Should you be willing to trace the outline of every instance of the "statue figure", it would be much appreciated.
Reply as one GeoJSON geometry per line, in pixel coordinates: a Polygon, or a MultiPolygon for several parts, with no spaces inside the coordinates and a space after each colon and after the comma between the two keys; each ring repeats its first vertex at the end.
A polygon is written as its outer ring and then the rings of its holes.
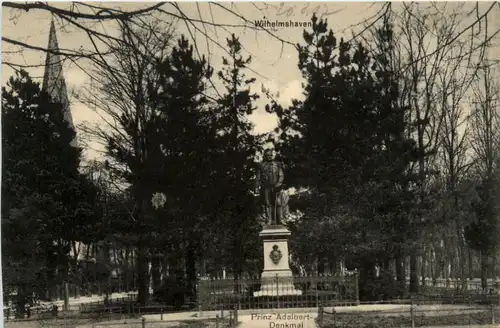
{"type": "Polygon", "coordinates": [[[260,188],[260,202],[263,214],[265,217],[266,225],[278,225],[282,224],[283,214],[287,207],[286,201],[288,200],[287,194],[282,188],[284,177],[283,165],[279,162],[275,161],[273,151],[272,149],[266,149],[264,152],[263,161],[259,165],[257,175],[257,181],[260,188]]]}

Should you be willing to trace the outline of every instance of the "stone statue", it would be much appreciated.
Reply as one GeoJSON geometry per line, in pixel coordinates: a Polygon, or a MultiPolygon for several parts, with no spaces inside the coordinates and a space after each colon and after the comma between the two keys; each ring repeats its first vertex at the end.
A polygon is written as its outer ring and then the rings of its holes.
{"type": "Polygon", "coordinates": [[[266,225],[278,225],[282,224],[283,214],[287,207],[286,201],[289,199],[282,188],[284,177],[283,165],[279,162],[275,161],[273,151],[271,148],[264,151],[263,161],[259,165],[257,175],[257,180],[260,191],[260,203],[262,208],[262,212],[266,220],[266,225]]]}

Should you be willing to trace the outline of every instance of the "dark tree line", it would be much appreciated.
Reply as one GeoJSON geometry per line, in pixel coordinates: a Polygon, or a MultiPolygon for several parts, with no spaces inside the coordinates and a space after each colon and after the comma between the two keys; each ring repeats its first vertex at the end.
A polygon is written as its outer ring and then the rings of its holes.
{"type": "Polygon", "coordinates": [[[17,290],[17,303],[20,313],[24,313],[24,306],[34,292],[43,297],[50,288],[62,281],[69,281],[78,264],[68,256],[76,242],[92,243],[95,239],[93,228],[101,219],[99,210],[94,205],[98,190],[90,181],[87,176],[79,172],[80,156],[81,150],[68,144],[75,137],[75,133],[64,120],[61,104],[51,102],[48,95],[40,90],[39,84],[36,83],[23,71],[10,79],[6,87],[2,87],[2,147],[3,151],[2,192],[2,246],[4,290],[8,293],[17,290]]]}
{"type": "MultiPolygon", "coordinates": [[[[298,48],[298,68],[304,77],[304,98],[285,109],[270,93],[266,110],[279,116],[278,131],[264,135],[254,135],[248,116],[256,110],[253,77],[247,76],[251,58],[244,55],[243,46],[234,34],[226,40],[228,52],[220,71],[216,71],[185,36],[177,36],[175,30],[158,22],[140,27],[122,21],[119,41],[109,43],[109,56],[92,71],[93,86],[79,99],[98,110],[103,119],[98,126],[83,126],[84,133],[106,146],[106,161],[100,171],[105,180],[78,171],[81,150],[68,146],[75,133],[66,127],[59,109],[23,71],[2,90],[4,169],[2,209],[2,230],[9,233],[3,247],[4,278],[8,285],[23,291],[24,298],[32,292],[43,293],[53,285],[69,280],[78,267],[69,250],[77,242],[99,245],[108,268],[133,275],[141,303],[147,303],[150,275],[155,293],[195,298],[197,274],[218,275],[223,268],[236,279],[259,275],[261,254],[258,232],[261,228],[254,193],[254,161],[268,139],[276,140],[276,150],[288,169],[285,184],[298,190],[290,199],[291,211],[297,215],[288,224],[293,233],[292,249],[296,265],[315,273],[336,272],[340,263],[360,273],[360,289],[363,300],[406,295],[406,278],[410,267],[410,292],[418,292],[418,275],[425,277],[425,252],[437,257],[435,241],[442,237],[436,231],[448,229],[448,195],[449,185],[443,186],[437,153],[451,144],[442,126],[444,107],[429,107],[437,97],[449,92],[413,84],[422,67],[409,68],[403,60],[413,60],[401,51],[398,23],[388,13],[365,40],[343,40],[328,29],[327,22],[314,16],[312,30],[305,30],[298,48]],[[211,96],[212,78],[218,78],[225,89],[218,97],[211,96]],[[19,238],[29,238],[29,243],[19,243],[19,238]]],[[[485,280],[490,259],[494,258],[499,223],[495,200],[497,163],[493,87],[489,85],[475,93],[480,104],[471,119],[471,128],[484,142],[474,146],[478,156],[472,173],[460,179],[481,187],[459,194],[453,194],[462,214],[476,219],[457,224],[456,237],[467,241],[460,247],[480,251],[485,280]]]]}

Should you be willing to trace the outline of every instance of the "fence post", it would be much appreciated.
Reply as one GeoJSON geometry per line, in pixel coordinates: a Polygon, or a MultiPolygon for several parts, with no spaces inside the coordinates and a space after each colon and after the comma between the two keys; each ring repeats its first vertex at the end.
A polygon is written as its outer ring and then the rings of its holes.
{"type": "Polygon", "coordinates": [[[323,318],[324,312],[324,308],[322,304],[320,304],[318,308],[318,325],[321,326],[323,325],[323,318]]]}
{"type": "Polygon", "coordinates": [[[359,279],[357,271],[354,276],[355,285],[356,303],[358,305],[360,304],[359,291],[359,279]]]}
{"type": "Polygon", "coordinates": [[[216,323],[215,328],[219,328],[219,315],[216,315],[216,323]]]}
{"type": "Polygon", "coordinates": [[[143,316],[142,321],[142,328],[145,328],[145,324],[146,320],[143,316]]]}
{"type": "Polygon", "coordinates": [[[233,314],[231,310],[229,312],[229,326],[232,328],[233,326],[233,314]]]}
{"type": "Polygon", "coordinates": [[[277,306],[278,310],[280,308],[279,291],[279,277],[277,273],[276,276],[276,284],[277,300],[277,306]]]}
{"type": "Polygon", "coordinates": [[[495,322],[495,306],[493,302],[492,301],[491,308],[491,315],[492,317],[491,322],[494,326],[495,322]]]}
{"type": "Polygon", "coordinates": [[[161,321],[163,321],[163,309],[161,309],[161,321]]]}
{"type": "Polygon", "coordinates": [[[236,326],[238,323],[238,306],[235,306],[234,311],[234,325],[236,326]]]}
{"type": "Polygon", "coordinates": [[[337,303],[334,303],[334,305],[332,309],[332,313],[333,317],[334,327],[336,326],[336,313],[335,304],[337,303]]]}
{"type": "Polygon", "coordinates": [[[468,310],[468,321],[470,327],[471,324],[471,310],[472,300],[470,295],[468,298],[469,309],[468,310]]]}
{"type": "Polygon", "coordinates": [[[411,327],[414,328],[415,328],[414,311],[414,304],[412,299],[410,306],[411,323],[411,327]]]}
{"type": "Polygon", "coordinates": [[[221,308],[221,318],[224,318],[224,306],[222,303],[221,308]]]}
{"type": "Polygon", "coordinates": [[[316,281],[314,285],[315,287],[315,292],[316,306],[319,307],[320,307],[321,303],[320,305],[318,291],[318,285],[316,281]]]}

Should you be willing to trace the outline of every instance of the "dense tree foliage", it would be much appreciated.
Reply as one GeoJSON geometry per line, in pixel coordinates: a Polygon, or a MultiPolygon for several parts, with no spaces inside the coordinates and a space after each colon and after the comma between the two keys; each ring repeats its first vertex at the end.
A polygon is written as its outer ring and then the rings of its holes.
{"type": "Polygon", "coordinates": [[[166,195],[166,203],[163,211],[164,215],[159,219],[162,231],[168,231],[168,249],[173,251],[169,257],[178,274],[183,275],[182,262],[174,263],[179,254],[184,254],[189,294],[193,297],[196,277],[196,263],[203,248],[202,243],[203,227],[208,225],[206,213],[212,208],[215,182],[212,162],[219,156],[214,149],[216,134],[214,129],[210,124],[209,101],[205,94],[213,70],[204,58],[196,59],[194,48],[185,38],[181,37],[167,59],[157,65],[159,80],[156,89],[151,88],[154,110],[158,113],[152,129],[157,132],[154,138],[160,146],[156,148],[155,162],[157,163],[155,176],[159,177],[157,191],[166,195]]]}
{"type": "Polygon", "coordinates": [[[71,246],[77,241],[90,242],[94,237],[93,229],[98,219],[93,202],[96,195],[96,189],[78,170],[81,149],[69,145],[76,135],[64,119],[61,105],[52,101],[29,76],[27,72],[22,71],[8,81],[7,87],[2,88],[2,135],[3,161],[2,198],[2,247],[4,284],[7,290],[17,290],[19,311],[23,312],[25,303],[33,292],[41,292],[68,278],[69,269],[75,264],[70,255],[71,246]]]}
{"type": "Polygon", "coordinates": [[[296,101],[291,108],[285,109],[274,103],[269,109],[279,114],[282,133],[281,152],[290,169],[289,184],[308,189],[300,209],[304,212],[303,223],[297,228],[299,248],[308,245],[300,236],[301,232],[306,233],[303,238],[310,239],[308,232],[312,228],[321,234],[314,237],[318,242],[311,243],[312,248],[304,254],[304,258],[316,254],[318,272],[325,269],[323,263],[328,257],[330,261],[347,260],[353,266],[361,269],[362,279],[366,281],[374,277],[376,265],[382,266],[399,254],[404,254],[404,247],[411,238],[410,211],[415,198],[412,186],[414,179],[411,173],[412,164],[416,158],[414,143],[405,133],[408,127],[404,108],[398,106],[399,89],[398,82],[389,61],[393,43],[391,26],[388,22],[377,31],[378,47],[372,54],[361,43],[351,44],[337,40],[325,21],[313,17],[313,31],[304,31],[304,45],[299,45],[299,66],[306,81],[304,90],[305,101],[296,101]],[[327,240],[328,234],[339,237],[322,246],[320,240],[327,240]]]}
{"type": "MultiPolygon", "coordinates": [[[[145,26],[131,28],[126,22],[120,23],[121,37],[111,48],[106,64],[93,71],[95,87],[83,101],[98,108],[109,121],[83,129],[106,146],[106,163],[79,171],[80,149],[68,146],[75,133],[64,123],[60,105],[52,103],[24,71],[11,79],[2,93],[4,167],[2,189],[4,275],[7,287],[21,289],[20,299],[36,289],[39,294],[79,272],[85,285],[107,280],[113,274],[122,274],[127,289],[138,288],[138,302],[147,303],[150,278],[156,298],[177,306],[196,295],[196,283],[199,275],[221,276],[223,270],[236,280],[261,273],[262,247],[257,234],[262,228],[255,190],[255,165],[267,136],[255,134],[249,116],[257,111],[254,78],[247,76],[251,61],[235,34],[226,40],[227,50],[218,73],[184,36],[177,37],[170,24],[144,22],[145,26]],[[89,246],[84,257],[97,259],[96,264],[78,263],[70,254],[79,240],[89,246]],[[218,78],[223,87],[221,94],[212,95],[213,78],[218,78]]],[[[440,36],[449,26],[410,6],[401,18],[385,14],[381,22],[370,27],[370,37],[347,41],[333,34],[325,20],[312,16],[312,28],[303,32],[303,41],[297,45],[298,66],[303,78],[303,100],[295,100],[285,109],[271,95],[266,111],[277,115],[279,125],[273,135],[277,152],[286,167],[285,187],[295,189],[289,203],[292,214],[286,223],[292,234],[290,247],[295,273],[338,273],[340,267],[358,271],[361,300],[400,297],[419,292],[419,277],[453,278],[481,275],[485,291],[488,277],[494,276],[498,241],[498,120],[496,100],[499,88],[489,83],[493,79],[485,63],[483,75],[470,71],[460,75],[456,67],[473,60],[460,52],[462,43],[427,54],[422,48],[403,47],[404,41],[424,44],[429,32],[421,25],[408,23],[420,16],[440,36]],[[469,116],[463,118],[461,103],[472,82],[479,84],[473,88],[474,107],[469,116]]]]}
{"type": "Polygon", "coordinates": [[[223,57],[223,69],[217,73],[226,91],[215,105],[213,112],[217,134],[217,148],[221,156],[219,161],[213,163],[215,169],[218,173],[218,183],[221,188],[218,194],[217,207],[213,213],[214,218],[219,216],[225,220],[227,237],[225,247],[228,251],[225,261],[227,266],[232,268],[235,278],[240,277],[244,270],[246,259],[258,249],[258,241],[250,235],[258,232],[259,224],[257,219],[256,200],[252,193],[254,186],[254,159],[259,148],[261,141],[259,137],[252,134],[253,125],[247,117],[256,110],[254,102],[259,96],[251,92],[250,87],[255,82],[255,78],[247,78],[244,71],[251,61],[250,57],[244,58],[242,54],[242,46],[236,35],[226,40],[230,58],[223,57]]]}

